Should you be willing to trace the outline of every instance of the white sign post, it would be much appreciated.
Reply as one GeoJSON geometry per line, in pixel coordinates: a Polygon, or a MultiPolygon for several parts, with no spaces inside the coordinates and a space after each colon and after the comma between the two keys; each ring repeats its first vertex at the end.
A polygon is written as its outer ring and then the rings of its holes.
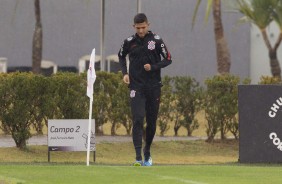
{"type": "MultiPolygon", "coordinates": [[[[96,150],[95,143],[95,131],[94,127],[95,121],[93,118],[91,121],[92,126],[93,124],[91,131],[91,135],[92,136],[88,137],[89,132],[88,127],[89,129],[89,120],[85,119],[60,119],[56,120],[48,120],[48,163],[50,160],[50,151],[88,151],[88,147],[90,152],[90,150],[94,151],[94,155],[96,150]]],[[[94,156],[94,160],[95,160],[95,156],[94,156]]]]}

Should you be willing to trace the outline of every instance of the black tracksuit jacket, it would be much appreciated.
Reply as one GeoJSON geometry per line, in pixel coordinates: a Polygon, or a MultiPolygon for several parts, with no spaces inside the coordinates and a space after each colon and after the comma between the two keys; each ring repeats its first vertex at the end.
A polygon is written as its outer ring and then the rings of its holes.
{"type": "Polygon", "coordinates": [[[129,77],[130,81],[129,88],[135,90],[149,89],[154,87],[161,86],[161,68],[168,66],[172,62],[170,53],[167,48],[162,39],[157,35],[149,31],[144,38],[141,38],[136,34],[124,40],[118,55],[119,57],[119,61],[122,71],[123,75],[128,74],[127,67],[126,59],[127,53],[129,56],[129,77]],[[143,68],[145,64],[151,64],[151,71],[147,71],[143,68]]]}

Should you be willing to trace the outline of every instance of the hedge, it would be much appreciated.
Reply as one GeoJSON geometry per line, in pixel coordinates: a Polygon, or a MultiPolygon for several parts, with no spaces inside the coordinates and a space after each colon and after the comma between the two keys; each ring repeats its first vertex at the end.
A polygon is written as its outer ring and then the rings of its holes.
{"type": "MultiPolygon", "coordinates": [[[[80,74],[64,72],[56,74],[48,77],[31,73],[19,72],[14,73],[0,74],[0,128],[4,133],[12,135],[17,147],[24,149],[28,140],[32,135],[30,130],[35,129],[39,135],[43,133],[43,127],[47,125],[48,119],[88,119],[89,104],[89,100],[86,94],[86,73],[80,74]]],[[[240,78],[230,75],[216,76],[206,80],[206,88],[201,87],[194,78],[185,76],[172,77],[164,76],[163,83],[162,94],[158,122],[157,122],[162,136],[170,128],[169,124],[173,124],[174,133],[177,137],[180,126],[187,129],[187,135],[191,136],[194,130],[198,128],[198,121],[195,115],[201,110],[205,110],[206,118],[208,122],[206,131],[209,140],[212,140],[217,132],[221,132],[221,137],[224,138],[227,131],[231,131],[237,139],[238,135],[238,121],[236,116],[238,111],[237,102],[237,87],[240,78]]],[[[97,134],[103,134],[102,126],[106,123],[111,123],[111,134],[116,136],[116,129],[122,126],[125,127],[127,135],[131,135],[132,121],[130,107],[129,88],[123,83],[121,73],[97,72],[97,78],[94,87],[93,116],[95,118],[97,134]]]]}

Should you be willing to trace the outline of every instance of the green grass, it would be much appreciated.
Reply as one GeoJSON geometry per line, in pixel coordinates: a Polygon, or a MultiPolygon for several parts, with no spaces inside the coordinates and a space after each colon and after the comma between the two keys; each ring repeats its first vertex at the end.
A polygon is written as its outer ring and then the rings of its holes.
{"type": "MultiPolygon", "coordinates": [[[[237,162],[238,158],[238,141],[233,140],[223,141],[225,142],[219,141],[212,143],[207,143],[202,140],[197,141],[176,141],[154,142],[152,146],[151,152],[155,163],[160,165],[165,164],[215,164],[231,162],[237,162]]],[[[134,161],[135,153],[132,142],[125,143],[103,143],[97,144],[96,161],[99,164],[114,164],[129,165],[134,161]]],[[[18,163],[22,162],[33,163],[42,163],[48,161],[47,146],[29,146],[26,151],[22,151],[14,147],[12,148],[0,148],[0,163],[18,163]]],[[[86,152],[51,152],[51,162],[67,163],[83,163],[86,159],[86,152]]],[[[94,158],[92,154],[90,158],[94,158]]]]}
{"type": "Polygon", "coordinates": [[[47,184],[51,183],[62,184],[86,184],[90,183],[103,184],[109,183],[118,184],[170,184],[181,184],[185,183],[192,184],[265,184],[269,183],[274,184],[281,184],[282,180],[281,176],[282,168],[275,166],[262,166],[230,165],[198,165],[172,166],[174,165],[166,166],[140,167],[118,166],[92,165],[88,167],[83,165],[20,165],[0,165],[0,183],[11,184],[47,184]]]}
{"type": "MultiPolygon", "coordinates": [[[[86,152],[51,152],[51,163],[48,163],[47,146],[28,146],[27,150],[23,151],[16,148],[0,148],[0,184],[85,184],[91,183],[100,184],[137,184],[142,183],[151,184],[180,184],[184,183],[193,184],[250,184],[281,183],[280,176],[281,171],[280,167],[271,166],[267,167],[261,166],[247,166],[237,164],[238,158],[238,141],[230,140],[222,142],[218,141],[211,144],[202,140],[200,141],[178,141],[154,142],[152,146],[152,154],[154,163],[154,167],[131,167],[135,157],[132,142],[126,143],[101,143],[97,144],[96,163],[91,162],[89,167],[86,166],[86,152]]],[[[200,129],[194,132],[193,136],[205,136],[204,125],[200,124],[200,129]]],[[[118,135],[124,135],[126,131],[121,128],[117,131],[118,135]]],[[[178,134],[184,136],[188,133],[182,128],[178,134]]],[[[109,126],[104,126],[105,134],[109,134],[109,126]]],[[[171,136],[174,134],[171,128],[165,135],[171,136]]]]}
{"type": "Polygon", "coordinates": [[[27,150],[23,151],[13,148],[0,148],[0,184],[85,184],[91,183],[100,184],[137,184],[141,183],[152,184],[234,184],[281,184],[282,180],[281,176],[282,168],[280,165],[249,165],[237,163],[238,157],[238,141],[233,140],[221,141],[217,141],[211,144],[202,140],[200,141],[180,141],[154,142],[152,149],[152,153],[154,161],[154,167],[133,167],[131,165],[134,160],[134,151],[132,143],[103,143],[97,144],[97,159],[96,163],[91,162],[90,166],[86,166],[86,152],[51,152],[51,163],[47,163],[47,146],[29,146],[27,150]]]}

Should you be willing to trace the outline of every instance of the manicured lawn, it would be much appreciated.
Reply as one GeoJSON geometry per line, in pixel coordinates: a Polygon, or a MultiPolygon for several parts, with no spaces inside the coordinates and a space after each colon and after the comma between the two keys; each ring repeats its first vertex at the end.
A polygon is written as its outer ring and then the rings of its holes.
{"type": "Polygon", "coordinates": [[[120,166],[91,165],[91,166],[68,164],[53,165],[47,164],[7,164],[3,165],[0,165],[0,183],[9,184],[21,184],[25,183],[34,184],[46,184],[50,183],[67,184],[85,184],[90,183],[103,184],[107,183],[114,184],[140,184],[144,183],[149,184],[180,184],[184,183],[193,184],[264,184],[268,183],[275,184],[281,184],[282,180],[281,175],[282,169],[280,166],[266,165],[258,165],[254,166],[246,165],[239,165],[235,164],[231,165],[174,165],[146,167],[120,166]]]}

